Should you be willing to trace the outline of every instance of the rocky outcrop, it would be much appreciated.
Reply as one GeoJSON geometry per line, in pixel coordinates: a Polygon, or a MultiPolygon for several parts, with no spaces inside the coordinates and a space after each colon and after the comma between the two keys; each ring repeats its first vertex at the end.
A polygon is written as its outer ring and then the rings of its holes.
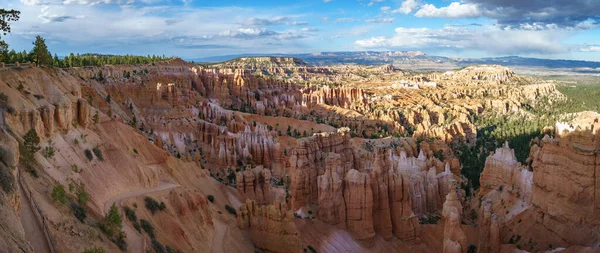
{"type": "Polygon", "coordinates": [[[404,241],[411,241],[419,238],[419,224],[411,206],[411,201],[408,188],[410,186],[406,176],[393,173],[389,173],[389,191],[391,211],[391,217],[394,234],[400,239],[404,241]]]}
{"type": "Polygon", "coordinates": [[[456,190],[452,189],[448,195],[444,204],[442,215],[445,221],[443,245],[443,253],[467,253],[467,239],[465,234],[461,226],[462,220],[462,212],[463,214],[462,206],[460,202],[457,197],[456,190]]]}
{"type": "Polygon", "coordinates": [[[90,113],[90,107],[88,103],[84,99],[80,98],[77,102],[77,109],[78,107],[77,114],[77,121],[79,125],[83,127],[87,127],[89,121],[90,113]]]}
{"type": "Polygon", "coordinates": [[[500,186],[509,186],[513,187],[520,192],[520,194],[528,203],[531,199],[531,195],[533,182],[533,172],[528,170],[525,166],[518,162],[514,154],[514,150],[509,147],[507,141],[503,147],[499,148],[486,159],[485,167],[480,177],[480,181],[482,190],[478,191],[480,195],[484,195],[491,190],[496,189],[500,186]]]}
{"type": "Polygon", "coordinates": [[[341,223],[345,223],[346,217],[346,207],[344,198],[343,181],[344,170],[340,163],[340,155],[335,153],[329,153],[325,161],[325,174],[318,176],[318,199],[319,209],[317,217],[322,221],[334,225],[341,223]]]}
{"type": "Polygon", "coordinates": [[[371,186],[373,194],[373,220],[375,229],[377,233],[387,240],[391,239],[393,234],[392,213],[392,207],[393,200],[390,196],[390,192],[394,190],[390,188],[391,185],[390,176],[386,167],[385,162],[382,156],[384,153],[378,151],[370,173],[371,181],[371,186]]]}
{"type": "Polygon", "coordinates": [[[500,226],[499,219],[500,219],[498,215],[492,213],[492,205],[491,201],[487,201],[483,203],[483,204],[478,216],[479,222],[479,244],[477,248],[479,253],[496,253],[500,252],[501,244],[502,244],[500,234],[501,227],[500,226]]]}
{"type": "Polygon", "coordinates": [[[366,173],[362,173],[352,169],[346,175],[344,181],[345,185],[344,192],[344,199],[346,203],[347,211],[346,221],[348,230],[352,233],[355,238],[361,240],[366,240],[373,239],[375,235],[373,224],[373,196],[371,188],[371,181],[370,176],[366,173]]]}
{"type": "Polygon", "coordinates": [[[579,130],[568,133],[563,132],[561,137],[556,139],[546,137],[540,142],[541,146],[533,156],[532,168],[534,172],[533,177],[532,202],[534,206],[540,209],[545,214],[540,221],[545,227],[560,235],[566,241],[572,244],[588,246],[596,241],[599,234],[600,216],[600,159],[598,151],[600,147],[600,127],[599,123],[594,123],[586,130],[579,130]]]}
{"type": "Polygon", "coordinates": [[[238,191],[242,196],[256,201],[257,204],[267,204],[273,202],[273,194],[271,191],[271,172],[267,169],[262,166],[258,166],[253,169],[248,169],[242,172],[242,171],[236,173],[236,186],[238,191]]]}
{"type": "Polygon", "coordinates": [[[289,160],[292,177],[291,187],[290,187],[292,198],[292,209],[297,210],[310,203],[314,203],[318,202],[318,189],[317,176],[324,173],[326,157],[328,153],[332,152],[339,155],[339,165],[342,175],[352,168],[354,161],[351,147],[349,142],[350,137],[347,129],[343,128],[334,133],[328,133],[316,134],[304,140],[298,147],[293,150],[289,160]]]}
{"type": "Polygon", "coordinates": [[[295,225],[293,221],[294,218],[292,210],[288,210],[287,205],[279,203],[275,203],[271,205],[258,205],[255,201],[247,200],[246,203],[238,208],[237,224],[240,229],[248,229],[252,240],[258,248],[272,252],[301,252],[303,248],[295,225]]]}

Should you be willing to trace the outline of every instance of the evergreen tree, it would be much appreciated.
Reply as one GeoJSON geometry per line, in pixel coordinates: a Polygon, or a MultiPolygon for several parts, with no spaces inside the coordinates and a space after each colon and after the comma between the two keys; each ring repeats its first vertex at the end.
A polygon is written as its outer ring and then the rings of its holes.
{"type": "Polygon", "coordinates": [[[122,219],[115,204],[113,203],[109,210],[108,214],[105,218],[105,226],[110,229],[114,229],[113,231],[117,230],[121,230],[120,229],[122,225],[122,219]]]}
{"type": "Polygon", "coordinates": [[[23,138],[24,140],[24,145],[28,153],[32,155],[36,153],[40,148],[38,145],[39,145],[40,139],[36,132],[32,127],[26,134],[23,138]]]}
{"type": "Polygon", "coordinates": [[[61,61],[60,60],[56,54],[54,54],[53,66],[56,67],[62,67],[61,61]]]}
{"type": "Polygon", "coordinates": [[[48,49],[46,44],[45,43],[45,39],[38,35],[33,43],[34,46],[30,53],[31,57],[31,59],[35,62],[40,66],[45,65],[47,66],[52,64],[52,56],[48,49]]]}
{"type": "MultiPolygon", "coordinates": [[[[2,35],[6,35],[11,32],[11,30],[9,22],[16,21],[19,19],[20,12],[15,10],[12,10],[0,9],[0,31],[2,35]]],[[[0,35],[0,62],[6,62],[9,60],[8,53],[8,44],[2,40],[0,35]]]]}

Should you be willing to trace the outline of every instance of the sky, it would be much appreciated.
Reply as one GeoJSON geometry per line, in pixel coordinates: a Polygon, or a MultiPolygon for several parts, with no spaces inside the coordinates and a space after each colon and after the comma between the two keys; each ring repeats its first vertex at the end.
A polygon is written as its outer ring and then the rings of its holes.
{"type": "Polygon", "coordinates": [[[275,0],[255,1],[229,0],[214,1],[198,0],[0,0],[0,8],[21,10],[20,20],[12,23],[12,33],[1,38],[17,51],[29,50],[36,35],[44,37],[51,52],[62,56],[72,53],[133,54],[143,55],[154,54],[180,57],[190,59],[221,55],[246,54],[303,53],[341,51],[422,51],[427,54],[454,57],[489,57],[513,55],[554,59],[600,60],[600,0],[313,0],[295,1],[275,0]]]}

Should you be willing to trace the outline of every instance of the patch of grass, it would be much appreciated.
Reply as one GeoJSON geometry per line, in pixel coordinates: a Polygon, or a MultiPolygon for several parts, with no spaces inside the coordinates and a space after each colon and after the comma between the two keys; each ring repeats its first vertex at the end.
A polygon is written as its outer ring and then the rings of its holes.
{"type": "Polygon", "coordinates": [[[76,164],[72,164],[71,167],[72,171],[76,173],[80,173],[82,171],[76,164]]]}
{"type": "Polygon", "coordinates": [[[81,253],[105,253],[105,250],[103,248],[99,247],[97,247],[93,248],[86,249],[81,253]]]}
{"type": "Polygon", "coordinates": [[[46,158],[53,158],[55,154],[55,150],[50,141],[47,146],[42,150],[42,155],[46,158]]]}
{"type": "Polygon", "coordinates": [[[313,253],[317,253],[316,249],[310,245],[308,245],[307,248],[313,253]]]}

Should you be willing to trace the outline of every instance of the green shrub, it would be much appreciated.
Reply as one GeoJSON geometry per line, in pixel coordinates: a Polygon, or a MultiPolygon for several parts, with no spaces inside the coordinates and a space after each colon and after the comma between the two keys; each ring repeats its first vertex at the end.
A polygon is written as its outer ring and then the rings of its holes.
{"type": "Polygon", "coordinates": [[[24,140],[24,145],[29,154],[33,155],[34,154],[41,148],[37,145],[39,145],[40,139],[35,130],[36,129],[31,128],[25,135],[23,138],[24,140]]]}
{"type": "Polygon", "coordinates": [[[154,228],[150,222],[144,219],[140,219],[140,223],[143,230],[148,234],[150,238],[155,238],[154,229],[154,228]]]}
{"type": "Polygon", "coordinates": [[[78,204],[85,207],[89,199],[89,195],[85,189],[85,185],[83,183],[78,189],[77,193],[76,194],[78,204]]]}
{"type": "Polygon", "coordinates": [[[125,214],[128,220],[132,221],[133,222],[137,222],[138,220],[137,216],[134,210],[130,208],[127,206],[125,206],[124,209],[125,214]]]}
{"type": "Polygon", "coordinates": [[[66,204],[67,200],[67,198],[66,193],[64,187],[60,184],[58,184],[54,186],[51,194],[53,201],[57,201],[62,204],[66,204]]]}
{"type": "Polygon", "coordinates": [[[165,247],[157,240],[156,239],[152,239],[152,245],[155,252],[156,253],[165,253],[166,251],[165,247]]]}
{"type": "Polygon", "coordinates": [[[208,195],[207,199],[212,203],[213,201],[214,203],[214,196],[212,195],[208,195]]]}
{"type": "Polygon", "coordinates": [[[111,238],[111,241],[117,245],[122,251],[127,251],[127,243],[125,240],[125,235],[123,231],[119,231],[115,238],[111,238]]]}
{"type": "Polygon", "coordinates": [[[225,205],[225,208],[230,214],[237,215],[237,211],[232,207],[228,205],[225,205]]]}
{"type": "Polygon", "coordinates": [[[45,147],[42,151],[42,155],[46,158],[52,158],[54,156],[55,152],[54,148],[50,143],[49,145],[45,147]]]}
{"type": "Polygon", "coordinates": [[[104,159],[101,151],[98,146],[97,146],[92,149],[93,151],[93,152],[98,159],[98,160],[103,161],[104,161],[104,159]]]}
{"type": "Polygon", "coordinates": [[[97,248],[92,248],[86,249],[81,253],[105,253],[105,250],[104,249],[100,247],[95,247],[97,248]]]}
{"type": "Polygon", "coordinates": [[[162,205],[156,201],[156,200],[151,197],[146,197],[145,200],[145,207],[153,214],[154,214],[159,210],[164,211],[166,207],[163,202],[162,205]]]}
{"type": "Polygon", "coordinates": [[[0,184],[5,193],[11,193],[14,189],[15,181],[13,176],[9,170],[10,169],[3,167],[5,166],[0,166],[0,184]]]}
{"type": "Polygon", "coordinates": [[[133,223],[134,230],[135,229],[139,232],[141,233],[141,228],[139,222],[137,222],[133,223]]]}
{"type": "Polygon", "coordinates": [[[85,207],[81,206],[74,202],[71,203],[71,208],[75,217],[81,222],[83,223],[87,217],[87,210],[85,207]]]}
{"type": "Polygon", "coordinates": [[[166,252],[169,253],[183,253],[179,250],[176,250],[170,247],[171,246],[166,246],[166,252]]]}
{"type": "Polygon", "coordinates": [[[34,178],[39,178],[37,171],[35,167],[36,166],[35,153],[40,149],[39,145],[40,139],[35,130],[32,128],[24,135],[23,140],[24,138],[23,144],[19,143],[19,150],[20,156],[19,162],[24,166],[26,171],[30,173],[34,178]]]}
{"type": "Polygon", "coordinates": [[[308,245],[307,248],[313,253],[317,253],[316,249],[310,245],[308,245]]]}
{"type": "Polygon", "coordinates": [[[100,225],[102,230],[110,237],[117,236],[121,233],[122,225],[122,219],[115,204],[113,203],[104,219],[101,223],[100,225]]]}
{"type": "Polygon", "coordinates": [[[84,152],[86,157],[89,161],[92,161],[93,160],[93,156],[92,152],[88,149],[87,148],[84,152]]]}

